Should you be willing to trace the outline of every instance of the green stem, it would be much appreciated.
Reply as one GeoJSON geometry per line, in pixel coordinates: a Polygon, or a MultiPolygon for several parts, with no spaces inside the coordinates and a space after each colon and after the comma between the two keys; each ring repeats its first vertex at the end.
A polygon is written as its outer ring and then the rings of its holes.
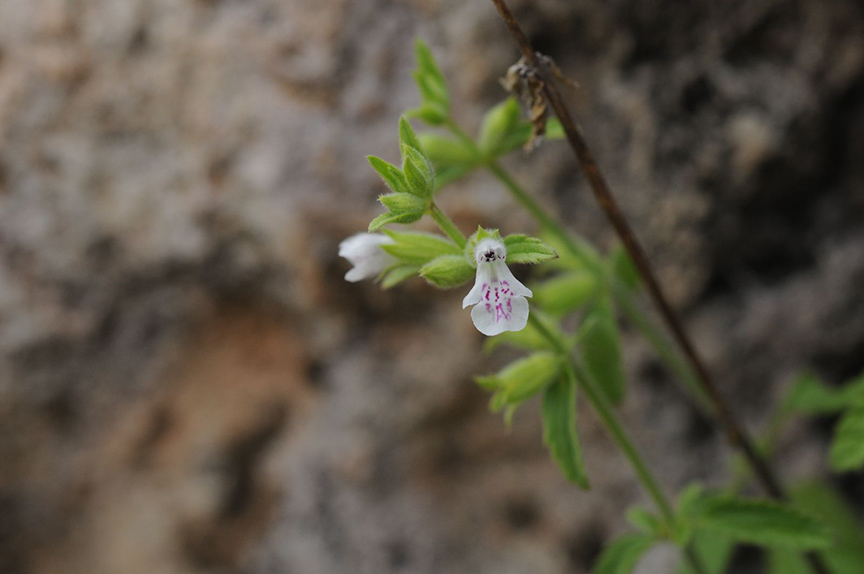
{"type": "Polygon", "coordinates": [[[674,521],[674,515],[671,506],[659,487],[658,483],[650,472],[637,450],[618,419],[612,407],[589,373],[570,357],[565,345],[537,319],[535,313],[529,313],[529,321],[536,330],[554,346],[557,352],[567,359],[565,363],[565,374],[575,382],[584,390],[589,400],[603,423],[633,468],[638,478],[662,514],[667,523],[671,527],[674,521]]]}
{"type": "Polygon", "coordinates": [[[451,238],[459,247],[464,249],[467,243],[467,239],[461,232],[452,220],[433,202],[430,207],[429,214],[447,236],[451,238]]]}
{"type": "MultiPolygon", "coordinates": [[[[575,360],[570,356],[565,344],[544,325],[534,314],[530,312],[529,321],[536,330],[553,345],[556,351],[565,359],[564,364],[565,374],[571,383],[576,384],[583,390],[606,428],[632,467],[638,479],[662,515],[670,540],[675,522],[674,510],[631,439],[617,417],[614,410],[590,374],[575,360]]],[[[691,564],[694,571],[701,574],[705,572],[700,560],[693,550],[689,546],[684,549],[684,556],[691,564]]]]}

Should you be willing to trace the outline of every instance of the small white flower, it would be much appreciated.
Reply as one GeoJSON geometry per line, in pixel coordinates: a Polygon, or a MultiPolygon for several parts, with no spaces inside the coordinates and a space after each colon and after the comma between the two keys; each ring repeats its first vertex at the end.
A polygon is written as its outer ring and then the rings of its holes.
{"type": "Polygon", "coordinates": [[[339,256],[347,259],[354,267],[346,273],[345,279],[350,282],[356,282],[364,279],[376,277],[389,266],[396,262],[396,259],[382,249],[380,245],[394,243],[394,239],[382,234],[358,233],[342,241],[339,247],[339,256]]]}
{"type": "Polygon", "coordinates": [[[477,265],[476,284],[463,300],[463,309],[469,305],[475,305],[471,313],[472,320],[479,331],[488,336],[496,335],[506,331],[520,331],[527,325],[529,306],[525,297],[533,297],[533,292],[515,278],[505,263],[506,255],[506,247],[502,241],[491,238],[484,238],[477,243],[474,254],[477,265]]]}

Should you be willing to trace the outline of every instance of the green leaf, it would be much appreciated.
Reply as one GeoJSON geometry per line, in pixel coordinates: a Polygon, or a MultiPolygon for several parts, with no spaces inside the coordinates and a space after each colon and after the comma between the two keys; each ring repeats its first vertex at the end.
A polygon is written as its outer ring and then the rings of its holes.
{"type": "Polygon", "coordinates": [[[423,215],[427,207],[427,202],[423,199],[411,194],[399,193],[395,193],[379,196],[378,200],[392,213],[398,215],[407,213],[423,215]]]}
{"type": "Polygon", "coordinates": [[[826,548],[831,544],[831,538],[827,530],[818,522],[812,518],[791,508],[772,501],[732,498],[724,496],[718,496],[706,501],[698,517],[698,528],[729,537],[733,540],[771,547],[782,547],[803,550],[826,548]]]}
{"type": "Polygon", "coordinates": [[[483,379],[483,386],[494,386],[496,390],[496,396],[493,401],[493,408],[509,405],[518,405],[541,391],[557,377],[561,368],[561,361],[555,354],[548,352],[538,352],[512,363],[495,375],[477,378],[478,382],[483,379]]]}
{"type": "Polygon", "coordinates": [[[405,193],[409,190],[404,174],[401,169],[389,163],[382,159],[375,156],[369,155],[367,159],[371,165],[383,180],[386,185],[394,192],[405,193]]]}
{"type": "MultiPolygon", "coordinates": [[[[524,146],[530,139],[532,132],[532,126],[530,122],[523,121],[513,128],[502,141],[499,147],[498,155],[502,155],[524,146]]],[[[564,139],[565,135],[563,128],[558,120],[554,118],[550,118],[547,122],[544,138],[548,140],[564,139]]]]}
{"type": "Polygon", "coordinates": [[[554,249],[543,242],[539,239],[519,234],[515,234],[504,237],[504,241],[507,251],[506,260],[508,264],[520,263],[535,264],[559,257],[554,249]]]}
{"type": "Polygon", "coordinates": [[[736,545],[731,539],[714,533],[702,532],[696,532],[690,546],[698,557],[703,568],[703,572],[696,572],[687,560],[682,560],[679,565],[678,574],[725,574],[730,560],[736,545]]]}
{"type": "Polygon", "coordinates": [[[421,133],[418,137],[427,155],[432,162],[436,169],[447,166],[476,166],[481,160],[474,151],[464,143],[454,138],[431,133],[421,133]]]}
{"type": "Polygon", "coordinates": [[[842,472],[854,470],[864,466],[864,404],[858,404],[846,410],[836,428],[830,451],[830,460],[832,467],[835,471],[842,472]]]}
{"type": "Polygon", "coordinates": [[[406,112],[406,117],[411,118],[417,118],[431,126],[439,126],[444,124],[449,117],[449,112],[439,104],[428,101],[422,104],[417,108],[406,112]]]}
{"type": "Polygon", "coordinates": [[[643,554],[659,541],[655,538],[641,533],[634,533],[620,537],[607,546],[602,552],[594,569],[594,574],[631,574],[643,554]]]}
{"type": "Polygon", "coordinates": [[[445,167],[436,168],[435,185],[435,190],[437,191],[469,174],[474,168],[467,166],[447,166],[445,167]]]}
{"type": "Polygon", "coordinates": [[[372,232],[376,231],[385,225],[393,223],[402,224],[407,224],[416,222],[423,216],[423,212],[416,213],[408,212],[403,213],[385,213],[380,215],[373,219],[369,226],[369,232],[372,232]]]}
{"type": "MultiPolygon", "coordinates": [[[[862,574],[864,570],[864,530],[858,518],[847,503],[830,487],[823,483],[813,482],[797,486],[792,491],[792,500],[795,508],[820,520],[826,527],[830,529],[834,539],[834,546],[828,551],[821,554],[833,574],[862,574]]],[[[780,574],[780,570],[774,569],[775,574],[780,574]]]]}
{"type": "Polygon", "coordinates": [[[632,290],[637,289],[641,282],[641,278],[637,269],[627,252],[620,245],[615,248],[610,256],[611,267],[615,276],[620,280],[623,285],[632,290]]]}
{"type": "Polygon", "coordinates": [[[656,515],[652,513],[640,506],[634,506],[627,510],[627,521],[643,533],[660,537],[663,533],[664,527],[662,520],[656,515]]]}
{"type": "Polygon", "coordinates": [[[576,384],[570,377],[563,376],[556,382],[548,386],[545,391],[541,408],[544,431],[544,442],[549,449],[552,457],[556,462],[566,478],[573,483],[584,489],[591,488],[586,474],[576,427],[576,384]]]}
{"type": "Polygon", "coordinates": [[[843,410],[849,403],[842,389],[829,387],[812,374],[806,373],[799,376],[786,399],[784,406],[786,410],[794,412],[813,415],[830,414],[843,410]]]}
{"type": "Polygon", "coordinates": [[[518,125],[520,121],[520,112],[519,105],[515,97],[510,97],[490,110],[484,117],[478,139],[478,145],[483,152],[489,156],[497,156],[501,145],[507,137],[518,125]]]}
{"type": "Polygon", "coordinates": [[[417,275],[419,268],[411,265],[396,265],[385,270],[382,274],[381,284],[384,289],[388,289],[400,283],[405,280],[417,275]]]}
{"type": "Polygon", "coordinates": [[[470,281],[475,275],[476,270],[469,264],[464,255],[460,254],[458,255],[443,255],[431,260],[420,269],[420,275],[426,279],[435,286],[443,288],[451,288],[460,286],[470,281]]]}
{"type": "Polygon", "coordinates": [[[598,284],[595,274],[587,271],[579,270],[558,276],[532,287],[535,303],[550,314],[561,316],[571,313],[590,301],[597,294],[598,284]]]}
{"type": "Polygon", "coordinates": [[[608,305],[596,305],[587,315],[580,329],[580,355],[588,371],[599,385],[610,402],[616,405],[621,403],[625,395],[626,379],[623,366],[620,342],[620,335],[615,318],[608,305]]]}
{"type": "Polygon", "coordinates": [[[422,198],[427,198],[431,196],[434,190],[434,169],[429,161],[422,153],[411,147],[403,145],[402,150],[404,158],[403,165],[403,169],[410,193],[422,198]]]}
{"type": "Polygon", "coordinates": [[[418,266],[422,266],[440,255],[457,255],[461,257],[461,248],[448,239],[442,236],[428,233],[416,232],[397,232],[386,230],[385,233],[394,240],[394,243],[382,244],[380,248],[398,259],[403,263],[418,266]]]}
{"type": "Polygon", "coordinates": [[[414,73],[414,77],[422,96],[424,100],[432,101],[437,103],[446,110],[449,109],[449,97],[444,77],[433,56],[427,45],[422,40],[418,39],[415,42],[415,52],[418,66],[414,73]]]}
{"type": "MultiPolygon", "coordinates": [[[[490,352],[502,345],[508,345],[515,348],[532,351],[535,350],[552,350],[553,348],[545,336],[541,334],[533,324],[529,322],[524,329],[516,332],[509,331],[487,338],[484,344],[484,351],[490,352]]],[[[544,318],[542,314],[538,311],[532,311],[534,314],[551,332],[555,333],[558,329],[552,322],[544,318]]]]}
{"type": "MultiPolygon", "coordinates": [[[[767,571],[770,574],[812,574],[812,570],[806,561],[800,554],[791,552],[787,550],[771,550],[767,555],[768,566],[767,571]]],[[[862,570],[855,571],[860,574],[862,570]]]]}
{"type": "Polygon", "coordinates": [[[404,146],[415,149],[422,154],[423,150],[422,146],[413,129],[410,123],[406,117],[402,116],[399,121],[399,133],[400,149],[404,148],[404,146]]]}

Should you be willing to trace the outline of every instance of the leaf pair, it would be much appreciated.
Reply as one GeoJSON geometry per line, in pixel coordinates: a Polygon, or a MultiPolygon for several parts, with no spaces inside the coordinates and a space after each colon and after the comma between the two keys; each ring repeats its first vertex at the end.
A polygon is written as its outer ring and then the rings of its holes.
{"type": "Polygon", "coordinates": [[[369,225],[369,232],[375,231],[384,225],[392,223],[408,224],[420,220],[429,208],[435,188],[435,173],[431,162],[425,153],[420,142],[406,118],[402,116],[399,123],[400,149],[402,160],[402,169],[375,156],[367,156],[368,161],[393,193],[380,196],[379,200],[389,211],[378,216],[369,225]]]}

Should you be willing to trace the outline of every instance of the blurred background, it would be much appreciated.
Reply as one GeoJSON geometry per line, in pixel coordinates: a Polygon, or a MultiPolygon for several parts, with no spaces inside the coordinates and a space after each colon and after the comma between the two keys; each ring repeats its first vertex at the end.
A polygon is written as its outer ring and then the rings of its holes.
{"type": "MultiPolygon", "coordinates": [[[[4,574],[585,573],[606,540],[625,530],[624,508],[644,500],[629,468],[586,408],[578,420],[594,490],[584,494],[566,483],[543,449],[536,403],[521,408],[509,433],[471,377],[503,365],[507,353],[487,355],[457,292],[438,292],[415,280],[390,291],[342,280],[350,265],[336,256],[340,239],[366,228],[383,188],[363,156],[397,159],[397,116],[419,102],[410,74],[415,36],[430,43],[456,96],[455,113],[471,130],[504,94],[496,81],[519,56],[490,2],[479,0],[4,0],[0,4],[0,571],[4,574]]],[[[753,430],[758,430],[795,375],[806,368],[836,384],[864,369],[864,9],[858,0],[739,0],[720,2],[657,0],[512,0],[534,44],[582,86],[566,95],[615,191],[726,394],[753,430]]],[[[626,353],[631,382],[623,416],[669,494],[695,478],[718,484],[727,477],[730,455],[721,435],[691,409],[646,346],[628,331],[626,353]]],[[[506,162],[520,180],[577,231],[606,249],[615,241],[562,143],[552,142],[526,158],[517,152],[506,162]]],[[[479,173],[444,192],[440,203],[466,232],[483,223],[509,233],[534,230],[498,184],[479,173]]],[[[782,438],[776,462],[789,482],[822,473],[830,423],[795,424],[782,438]]],[[[661,547],[640,566],[642,574],[670,573],[675,552],[661,547]]],[[[861,475],[835,482],[860,510],[864,501],[861,475]]],[[[760,561],[745,550],[737,573],[760,561]]]]}

